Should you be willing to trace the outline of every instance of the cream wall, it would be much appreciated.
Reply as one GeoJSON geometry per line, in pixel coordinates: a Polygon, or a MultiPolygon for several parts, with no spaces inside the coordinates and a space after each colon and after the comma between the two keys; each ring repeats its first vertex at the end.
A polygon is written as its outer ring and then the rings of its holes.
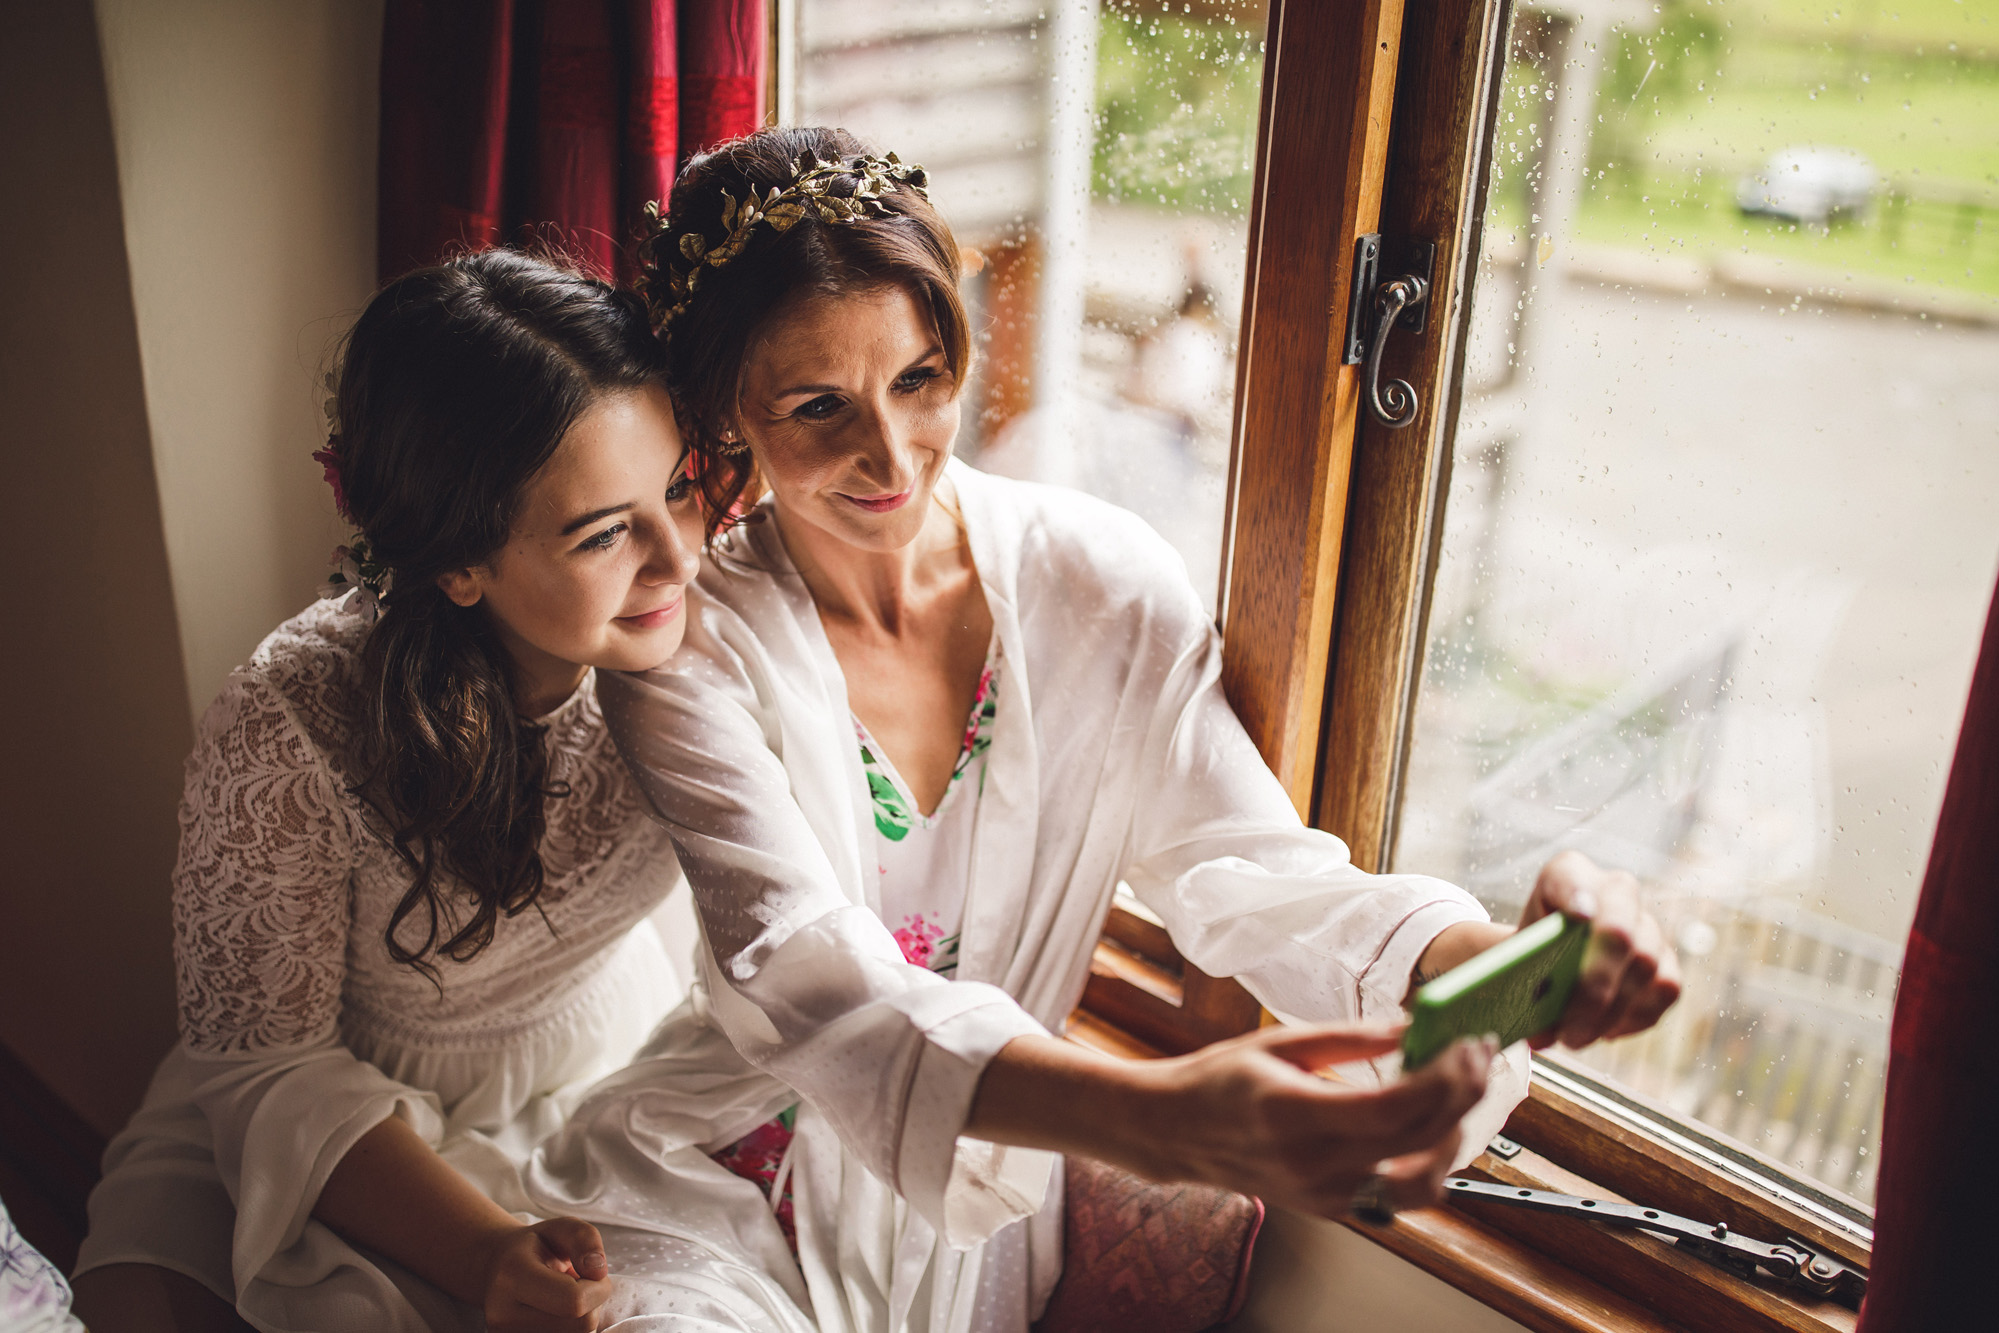
{"type": "Polygon", "coordinates": [[[320,377],[331,345],[373,290],[380,0],[96,0],[149,421],[191,713],[198,716],[228,673],[274,625],[309,601],[341,532],[311,453],[322,441],[320,377]]]}
{"type": "Polygon", "coordinates": [[[1526,1333],[1525,1327],[1384,1249],[1346,1226],[1326,1220],[1272,1209],[1254,1251],[1250,1296],[1241,1315],[1229,1324],[1230,1333],[1497,1333],[1526,1333]]]}
{"type": "Polygon", "coordinates": [[[125,1121],[174,1031],[169,901],[181,769],[197,714],[264,633],[311,598],[339,529],[310,453],[320,440],[317,379],[329,343],[365,300],[373,281],[374,176],[380,0],[40,0],[0,6],[0,240],[11,267],[0,292],[0,556],[7,589],[0,621],[0,682],[7,708],[0,790],[0,1040],[103,1132],[125,1121]]]}
{"type": "Polygon", "coordinates": [[[0,758],[0,1040],[102,1130],[121,1124],[173,1033],[166,885],[176,843],[175,802],[191,729],[139,367],[139,350],[119,212],[112,133],[89,0],[41,0],[0,8],[0,253],[9,259],[0,294],[0,622],[0,695],[6,707],[0,758]]]}

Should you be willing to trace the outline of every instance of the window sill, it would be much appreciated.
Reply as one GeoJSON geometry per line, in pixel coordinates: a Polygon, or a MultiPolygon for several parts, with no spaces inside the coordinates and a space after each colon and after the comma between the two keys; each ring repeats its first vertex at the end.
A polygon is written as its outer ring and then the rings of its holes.
{"type": "MultiPolygon", "coordinates": [[[[1385,1227],[1349,1221],[1350,1228],[1532,1329],[1560,1333],[1616,1329],[1681,1330],[1692,1333],[1852,1333],[1859,1316],[1838,1304],[1715,1268],[1653,1235],[1529,1212],[1461,1195],[1444,1207],[1404,1215],[1385,1227]]],[[[1635,1202],[1727,1226],[1743,1236],[1776,1243],[1793,1236],[1863,1270],[1870,1258],[1864,1240],[1578,1101],[1540,1072],[1504,1130],[1523,1150],[1507,1160],[1485,1153],[1464,1173],[1477,1179],[1617,1202],[1635,1202]]]]}
{"type": "MultiPolygon", "coordinates": [[[[1463,1197],[1451,1205],[1403,1214],[1384,1227],[1348,1220],[1348,1227],[1537,1333],[1611,1333],[1612,1329],[1665,1333],[1767,1333],[1851,1333],[1858,1315],[1832,1302],[1801,1297],[1715,1268],[1650,1235],[1522,1211],[1463,1197]]],[[[1484,1153],[1465,1173],[1475,1178],[1623,1202],[1622,1197],[1525,1149],[1509,1161],[1484,1153]]],[[[1778,1237],[1767,1221],[1755,1230],[1778,1237]]]]}
{"type": "MultiPolygon", "coordinates": [[[[1344,1219],[1350,1229],[1508,1318],[1544,1333],[1852,1333],[1859,1317],[1842,1306],[1714,1267],[1655,1237],[1461,1197],[1444,1206],[1405,1213],[1384,1227],[1344,1219]]],[[[1483,1153],[1465,1173],[1477,1179],[1619,1202],[1635,1201],[1706,1221],[1723,1222],[1742,1236],[1776,1243],[1793,1236],[1863,1270],[1870,1257],[1864,1240],[1578,1101],[1542,1075],[1504,1131],[1523,1148],[1510,1160],[1483,1153]]],[[[1071,1018],[1069,1040],[1125,1058],[1151,1058],[1206,1044],[1193,1033],[1175,1030],[1177,981],[1157,953],[1135,938],[1100,948],[1084,1007],[1071,1018]]]]}
{"type": "Polygon", "coordinates": [[[1402,1214],[1386,1227],[1346,1219],[1347,1227],[1488,1307],[1538,1333],[1691,1333],[1683,1327],[1660,1320],[1650,1309],[1595,1282],[1566,1263],[1553,1258],[1514,1237],[1484,1225],[1453,1208],[1437,1207],[1402,1214]]]}

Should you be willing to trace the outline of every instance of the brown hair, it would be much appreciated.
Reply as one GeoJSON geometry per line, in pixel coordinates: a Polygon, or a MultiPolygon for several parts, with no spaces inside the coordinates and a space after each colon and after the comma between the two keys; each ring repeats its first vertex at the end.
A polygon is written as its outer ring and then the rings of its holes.
{"type": "MultiPolygon", "coordinates": [[[[514,916],[536,904],[546,878],[540,852],[547,798],[568,794],[548,784],[544,727],[520,715],[513,696],[513,665],[483,606],[459,608],[436,585],[439,574],[483,563],[505,543],[526,487],[579,416],[607,395],[665,381],[665,359],[639,298],[583,273],[519,253],[495,249],[413,272],[390,283],[371,300],[348,336],[338,377],[336,438],[330,452],[344,508],[394,582],[361,649],[356,793],[413,877],[386,928],[390,956],[435,978],[434,953],[465,962],[492,941],[499,914],[514,916]],[[444,901],[447,883],[469,897],[469,917],[444,901]],[[406,943],[402,927],[413,917],[422,927],[406,943]]],[[[748,471],[739,460],[697,455],[705,481],[716,482],[748,471]]],[[[708,511],[711,535],[721,511],[708,511]]]]}
{"type": "MultiPolygon", "coordinates": [[[[962,387],[969,368],[971,338],[961,295],[959,249],[947,224],[924,196],[905,183],[879,199],[888,215],[834,224],[808,215],[783,232],[758,223],[741,251],[725,264],[707,269],[688,305],[666,331],[672,380],[695,433],[711,448],[734,415],[741,372],[751,346],[772,318],[797,299],[901,287],[931,312],[953,381],[962,387]]],[[[845,130],[811,127],[777,127],[760,130],[691,158],[676,179],[669,209],[658,232],[641,245],[641,263],[652,273],[689,266],[680,248],[682,237],[693,232],[715,243],[730,231],[722,223],[723,199],[762,198],[793,183],[800,158],[849,164],[869,150],[845,130]]],[[[656,321],[665,315],[666,282],[649,283],[656,321]]],[[[835,177],[827,194],[850,197],[859,177],[835,177]]]]}

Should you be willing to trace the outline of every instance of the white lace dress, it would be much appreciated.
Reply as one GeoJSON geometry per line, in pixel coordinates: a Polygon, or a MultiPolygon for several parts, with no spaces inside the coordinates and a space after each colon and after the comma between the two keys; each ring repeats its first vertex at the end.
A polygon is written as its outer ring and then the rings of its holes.
{"type": "Polygon", "coordinates": [[[592,677],[547,718],[551,781],[567,793],[548,801],[541,908],[500,920],[492,944],[467,963],[439,961],[441,988],[388,955],[383,931],[410,878],[391,848],[366,826],[348,753],[362,620],[342,603],[321,602],[280,626],[234,674],[204,717],[187,768],[174,892],[180,1043],[161,1065],[140,1112],[109,1148],[78,1272],[119,1261],[158,1264],[202,1281],[265,1330],[411,1330],[479,1325],[476,1315],[383,1260],[353,1249],[310,1215],[327,1175],[358,1137],[396,1113],[507,1210],[531,1214],[516,1170],[537,1143],[562,1123],[581,1089],[624,1063],[685,988],[649,917],[681,879],[667,833],[651,820],[607,733],[592,677]]]}

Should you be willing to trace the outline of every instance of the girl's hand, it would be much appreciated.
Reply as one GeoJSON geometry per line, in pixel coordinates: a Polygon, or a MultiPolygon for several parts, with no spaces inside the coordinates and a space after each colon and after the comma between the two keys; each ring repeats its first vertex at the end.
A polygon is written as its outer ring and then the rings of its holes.
{"type": "Polygon", "coordinates": [[[1576,989],[1557,1026],[1531,1039],[1537,1050],[1558,1040],[1575,1049],[1594,1041],[1636,1033],[1652,1026],[1681,993],[1677,959],[1657,921],[1641,906],[1636,878],[1622,871],[1606,870],[1576,851],[1561,852],[1544,867],[1523,910],[1519,925],[1525,926],[1555,910],[1591,920],[1593,926],[1576,989]]]}
{"type": "Polygon", "coordinates": [[[1156,1179],[1194,1179],[1258,1196],[1269,1204],[1329,1217],[1353,1212],[1357,1193],[1367,1186],[1370,1204],[1406,1208],[1435,1203],[1459,1143],[1458,1122],[1484,1094],[1495,1047],[1488,1041],[1459,1043],[1417,1073],[1380,1088],[1363,1088],[1332,1081],[1310,1071],[1336,1064],[1383,1055],[1398,1048],[1402,1025],[1337,1025],[1264,1029],[1173,1059],[1134,1065],[1141,1093],[1130,1102],[1122,1163],[1156,1179]]]}
{"type": "Polygon", "coordinates": [[[597,1229],[574,1218],[558,1218],[497,1233],[491,1243],[484,1303],[486,1327],[494,1333],[594,1333],[598,1326],[598,1310],[612,1293],[608,1264],[597,1229]]]}

